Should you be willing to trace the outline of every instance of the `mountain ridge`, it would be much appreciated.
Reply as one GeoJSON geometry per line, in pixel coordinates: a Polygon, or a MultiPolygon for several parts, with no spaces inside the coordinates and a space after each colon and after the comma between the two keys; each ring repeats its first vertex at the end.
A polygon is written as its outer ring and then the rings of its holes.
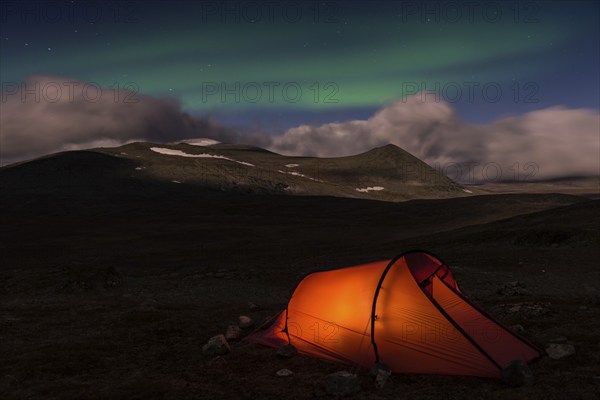
{"type": "Polygon", "coordinates": [[[67,187],[76,191],[78,187],[101,186],[108,188],[125,188],[129,185],[188,185],[199,188],[255,193],[362,198],[386,201],[400,201],[421,198],[444,198],[465,196],[470,194],[462,187],[401,148],[391,144],[375,148],[360,154],[342,157],[328,158],[285,156],[252,145],[218,143],[206,146],[183,143],[166,144],[143,142],[134,142],[118,147],[61,152],[0,168],[0,184],[12,190],[56,190],[67,187]]]}

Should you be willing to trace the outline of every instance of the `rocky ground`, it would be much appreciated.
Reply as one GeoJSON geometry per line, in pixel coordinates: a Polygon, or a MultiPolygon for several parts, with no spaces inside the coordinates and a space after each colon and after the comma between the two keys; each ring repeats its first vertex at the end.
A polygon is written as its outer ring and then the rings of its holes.
{"type": "Polygon", "coordinates": [[[244,314],[258,323],[282,309],[299,278],[310,270],[341,267],[391,257],[410,248],[425,248],[437,254],[450,264],[465,294],[505,324],[511,326],[540,347],[576,351],[559,359],[543,358],[532,365],[534,384],[515,388],[494,380],[455,377],[392,375],[383,389],[376,389],[366,370],[357,370],[360,389],[352,398],[462,399],[467,398],[596,399],[600,392],[600,346],[596,332],[600,331],[599,248],[600,203],[579,197],[553,194],[512,194],[396,203],[344,198],[245,195],[207,191],[171,191],[140,194],[55,192],[37,196],[26,193],[0,194],[2,266],[0,270],[0,391],[2,399],[76,399],[299,398],[327,398],[326,375],[352,367],[300,356],[282,360],[274,350],[245,342],[232,342],[230,354],[206,356],[201,349],[208,339],[224,332],[244,314]],[[276,375],[283,368],[293,372],[288,376],[276,375]]]}

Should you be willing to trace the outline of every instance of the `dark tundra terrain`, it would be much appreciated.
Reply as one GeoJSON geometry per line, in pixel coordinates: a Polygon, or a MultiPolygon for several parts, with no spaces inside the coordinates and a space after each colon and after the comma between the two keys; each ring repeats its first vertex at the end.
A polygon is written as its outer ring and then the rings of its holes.
{"type": "Polygon", "coordinates": [[[244,342],[233,344],[231,354],[212,358],[202,354],[202,345],[244,314],[259,322],[282,309],[301,276],[315,269],[336,268],[388,258],[411,248],[429,249],[449,263],[465,295],[506,325],[516,327],[522,335],[545,350],[551,343],[574,345],[575,353],[560,359],[544,357],[531,365],[536,380],[529,386],[512,388],[499,381],[462,377],[394,375],[383,389],[376,390],[366,371],[358,371],[362,388],[354,399],[406,398],[411,399],[597,399],[600,394],[600,286],[600,200],[589,200],[598,194],[597,179],[583,191],[588,197],[554,193],[544,185],[543,193],[502,193],[502,187],[468,189],[440,175],[396,146],[386,146],[357,156],[334,159],[292,158],[245,146],[220,145],[207,147],[135,143],[120,148],[62,153],[0,169],[1,264],[0,271],[0,398],[74,399],[327,398],[323,383],[326,374],[351,367],[301,356],[285,360],[276,357],[275,350],[244,342]],[[182,152],[188,156],[158,153],[152,147],[182,152]],[[291,377],[275,376],[282,367],[294,371],[291,377]]]}

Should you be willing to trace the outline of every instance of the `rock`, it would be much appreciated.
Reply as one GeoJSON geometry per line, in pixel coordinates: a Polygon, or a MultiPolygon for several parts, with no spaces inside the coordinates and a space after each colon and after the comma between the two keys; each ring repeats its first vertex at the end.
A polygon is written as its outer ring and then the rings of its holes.
{"type": "Polygon", "coordinates": [[[230,324],[232,325],[228,325],[227,330],[226,328],[225,339],[228,341],[237,341],[240,339],[241,333],[241,329],[238,325],[230,324]]]}
{"type": "Polygon", "coordinates": [[[510,328],[514,333],[521,334],[525,332],[525,328],[521,325],[519,324],[515,324],[517,325],[512,325],[510,328]]]}
{"type": "Polygon", "coordinates": [[[204,354],[211,356],[228,354],[230,352],[230,348],[224,335],[218,335],[209,339],[207,343],[202,348],[204,354]]]}
{"type": "Polygon", "coordinates": [[[293,373],[291,370],[287,369],[281,369],[276,372],[276,374],[277,376],[282,377],[287,377],[293,375],[293,373]]]}
{"type": "Polygon", "coordinates": [[[249,310],[253,311],[258,310],[261,308],[255,304],[251,302],[247,302],[249,310]]]}
{"type": "Polygon", "coordinates": [[[92,289],[92,285],[89,283],[83,280],[75,279],[71,279],[65,284],[61,286],[60,291],[74,292],[78,293],[82,293],[88,291],[92,289]]]}
{"type": "Polygon", "coordinates": [[[357,379],[357,376],[347,371],[341,371],[327,375],[325,383],[326,390],[328,394],[336,396],[346,396],[354,394],[360,391],[360,385],[357,379]]]}
{"type": "Polygon", "coordinates": [[[158,303],[156,300],[152,299],[145,299],[139,306],[139,310],[142,311],[156,311],[157,309],[158,303]]]}
{"type": "Polygon", "coordinates": [[[375,388],[379,389],[383,388],[391,374],[391,369],[383,364],[378,363],[370,370],[369,375],[375,379],[375,388]]]}
{"type": "Polygon", "coordinates": [[[517,296],[521,295],[528,294],[528,292],[523,283],[518,281],[514,281],[510,282],[506,282],[502,287],[497,290],[497,294],[504,296],[517,296]]]}
{"type": "Polygon", "coordinates": [[[546,352],[551,359],[559,359],[575,354],[575,348],[572,344],[555,343],[551,343],[546,350],[546,352]]]}
{"type": "Polygon", "coordinates": [[[533,383],[533,374],[530,369],[526,362],[520,359],[512,361],[502,370],[502,378],[505,383],[510,386],[516,387],[530,385],[533,383]]]}
{"type": "Polygon", "coordinates": [[[296,348],[292,345],[291,344],[287,344],[287,345],[282,346],[278,349],[276,355],[282,358],[291,358],[295,356],[298,352],[296,348]]]}
{"type": "Polygon", "coordinates": [[[542,304],[539,304],[535,303],[530,305],[529,305],[527,309],[527,312],[533,315],[539,315],[546,314],[550,311],[548,307],[542,304]]]}
{"type": "Polygon", "coordinates": [[[501,307],[508,307],[508,311],[512,313],[518,313],[516,312],[525,313],[531,315],[542,315],[551,312],[549,307],[552,303],[543,303],[523,302],[518,303],[505,304],[501,307]]]}
{"type": "Polygon", "coordinates": [[[515,313],[520,311],[521,307],[521,305],[516,305],[512,306],[509,310],[511,312],[515,313]]]}
{"type": "Polygon", "coordinates": [[[568,339],[567,338],[563,336],[558,336],[560,337],[556,337],[550,340],[549,342],[554,343],[566,343],[568,339]]]}
{"type": "Polygon", "coordinates": [[[252,327],[254,325],[254,321],[249,317],[247,316],[239,316],[238,320],[238,324],[240,328],[244,329],[252,327]]]}
{"type": "Polygon", "coordinates": [[[114,288],[118,287],[122,285],[122,279],[120,275],[117,270],[113,267],[109,267],[105,272],[105,277],[104,284],[106,288],[114,288]]]}

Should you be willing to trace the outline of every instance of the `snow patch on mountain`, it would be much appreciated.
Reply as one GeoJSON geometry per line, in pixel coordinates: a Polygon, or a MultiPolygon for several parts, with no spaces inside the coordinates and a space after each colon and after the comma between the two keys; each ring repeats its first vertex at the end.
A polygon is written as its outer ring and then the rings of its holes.
{"type": "Polygon", "coordinates": [[[385,189],[384,187],[378,186],[373,186],[375,187],[359,188],[355,188],[356,191],[366,193],[372,191],[380,191],[385,189]]]}
{"type": "Polygon", "coordinates": [[[254,167],[254,165],[250,163],[235,160],[224,156],[204,153],[200,154],[192,154],[186,153],[180,150],[170,149],[169,148],[151,147],[150,150],[161,154],[168,155],[185,157],[196,158],[209,158],[222,159],[238,163],[243,165],[248,166],[254,167]]]}

